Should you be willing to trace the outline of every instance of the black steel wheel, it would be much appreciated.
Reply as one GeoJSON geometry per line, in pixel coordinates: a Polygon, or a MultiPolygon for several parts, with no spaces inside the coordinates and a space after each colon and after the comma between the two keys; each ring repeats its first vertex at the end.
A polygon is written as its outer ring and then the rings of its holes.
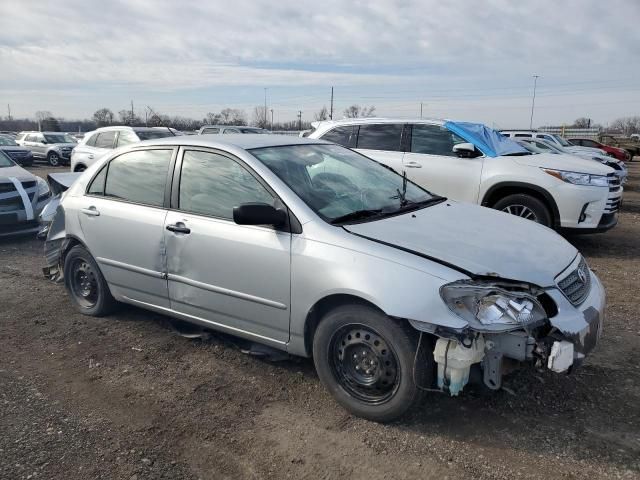
{"type": "Polygon", "coordinates": [[[339,306],[328,312],[320,321],[313,338],[313,358],[321,382],[343,407],[356,415],[373,421],[386,422],[397,419],[418,403],[422,397],[423,391],[420,387],[427,388],[431,387],[434,369],[432,338],[426,336],[417,352],[419,334],[405,322],[394,320],[375,308],[360,304],[339,306]]]}
{"type": "Polygon", "coordinates": [[[333,335],[331,348],[332,352],[331,362],[335,377],[342,387],[352,396],[363,402],[375,405],[383,402],[393,395],[398,386],[399,380],[399,365],[394,351],[380,335],[371,328],[364,325],[346,325],[333,335]]]}
{"type": "Polygon", "coordinates": [[[68,272],[70,276],[70,287],[78,303],[85,308],[89,308],[94,307],[98,299],[98,290],[99,288],[96,273],[88,262],[81,258],[75,258],[71,264],[71,270],[68,272]]]}
{"type": "Polygon", "coordinates": [[[93,316],[101,316],[110,313],[117,304],[110,292],[108,285],[101,272],[96,262],[88,251],[82,245],[77,245],[70,249],[65,258],[63,271],[64,275],[65,285],[70,296],[77,309],[82,313],[93,316]]]}

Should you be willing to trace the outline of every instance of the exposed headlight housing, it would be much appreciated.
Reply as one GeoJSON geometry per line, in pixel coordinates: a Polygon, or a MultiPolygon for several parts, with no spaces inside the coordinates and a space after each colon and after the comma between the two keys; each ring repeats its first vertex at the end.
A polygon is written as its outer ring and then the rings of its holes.
{"type": "Polygon", "coordinates": [[[546,312],[535,296],[526,291],[508,290],[499,285],[488,283],[479,283],[467,281],[461,281],[448,284],[441,287],[440,292],[442,298],[452,312],[466,321],[475,330],[489,332],[507,331],[534,326],[547,318],[546,312]]]}
{"type": "Polygon", "coordinates": [[[45,199],[49,197],[51,193],[50,188],[47,182],[41,178],[37,177],[37,195],[38,201],[44,200],[45,199]]]}
{"type": "Polygon", "coordinates": [[[594,175],[583,173],[558,170],[548,169],[543,169],[544,172],[557,178],[567,183],[570,183],[576,185],[582,185],[604,187],[608,187],[609,184],[607,176],[603,175],[594,175]]]}

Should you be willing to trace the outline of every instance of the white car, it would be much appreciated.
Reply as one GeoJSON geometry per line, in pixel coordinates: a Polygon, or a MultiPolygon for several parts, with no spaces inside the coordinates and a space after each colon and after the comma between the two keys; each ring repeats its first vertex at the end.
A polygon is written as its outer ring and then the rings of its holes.
{"type": "Polygon", "coordinates": [[[70,165],[72,172],[82,172],[100,158],[114,149],[122,146],[147,140],[175,136],[178,134],[169,128],[159,127],[144,127],[112,126],[99,128],[94,131],[86,133],[79,144],[75,147],[71,153],[70,165]]]}
{"type": "Polygon", "coordinates": [[[559,159],[557,155],[545,154],[533,155],[521,146],[492,129],[480,124],[442,120],[422,120],[363,118],[312,123],[315,129],[308,138],[322,138],[354,149],[400,172],[405,171],[408,178],[431,191],[453,199],[487,206],[526,218],[558,230],[574,230],[580,233],[602,232],[615,226],[623,188],[612,168],[586,159],[568,156],[559,159]]]}
{"type": "Polygon", "coordinates": [[[522,130],[515,131],[509,130],[501,130],[500,133],[504,136],[515,139],[541,139],[551,143],[565,150],[575,154],[582,155],[588,154],[595,155],[601,155],[608,156],[607,152],[598,148],[578,146],[571,143],[561,136],[559,135],[546,132],[542,132],[522,130]]]}

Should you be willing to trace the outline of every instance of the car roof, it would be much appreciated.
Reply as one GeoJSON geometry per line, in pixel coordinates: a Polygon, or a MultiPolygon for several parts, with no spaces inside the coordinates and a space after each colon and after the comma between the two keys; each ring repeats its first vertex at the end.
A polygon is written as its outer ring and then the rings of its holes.
{"type": "Polygon", "coordinates": [[[163,145],[165,144],[183,146],[216,147],[221,148],[230,146],[248,150],[256,148],[297,145],[316,144],[331,144],[331,142],[286,135],[242,134],[232,134],[219,137],[203,135],[184,136],[167,137],[145,141],[135,145],[163,145]]]}
{"type": "Polygon", "coordinates": [[[312,122],[312,126],[318,128],[328,126],[348,125],[359,124],[365,124],[369,123],[373,124],[388,123],[419,123],[443,125],[448,120],[433,118],[399,118],[377,117],[360,117],[356,118],[352,118],[337,120],[328,120],[312,122]]]}

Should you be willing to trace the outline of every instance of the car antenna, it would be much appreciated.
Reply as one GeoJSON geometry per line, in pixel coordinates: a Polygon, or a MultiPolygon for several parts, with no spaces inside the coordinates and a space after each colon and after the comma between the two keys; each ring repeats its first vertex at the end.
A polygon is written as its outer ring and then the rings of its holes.
{"type": "Polygon", "coordinates": [[[157,118],[162,126],[168,129],[168,130],[173,136],[177,136],[169,126],[165,125],[162,119],[151,107],[147,105],[147,107],[151,114],[157,118]]]}

